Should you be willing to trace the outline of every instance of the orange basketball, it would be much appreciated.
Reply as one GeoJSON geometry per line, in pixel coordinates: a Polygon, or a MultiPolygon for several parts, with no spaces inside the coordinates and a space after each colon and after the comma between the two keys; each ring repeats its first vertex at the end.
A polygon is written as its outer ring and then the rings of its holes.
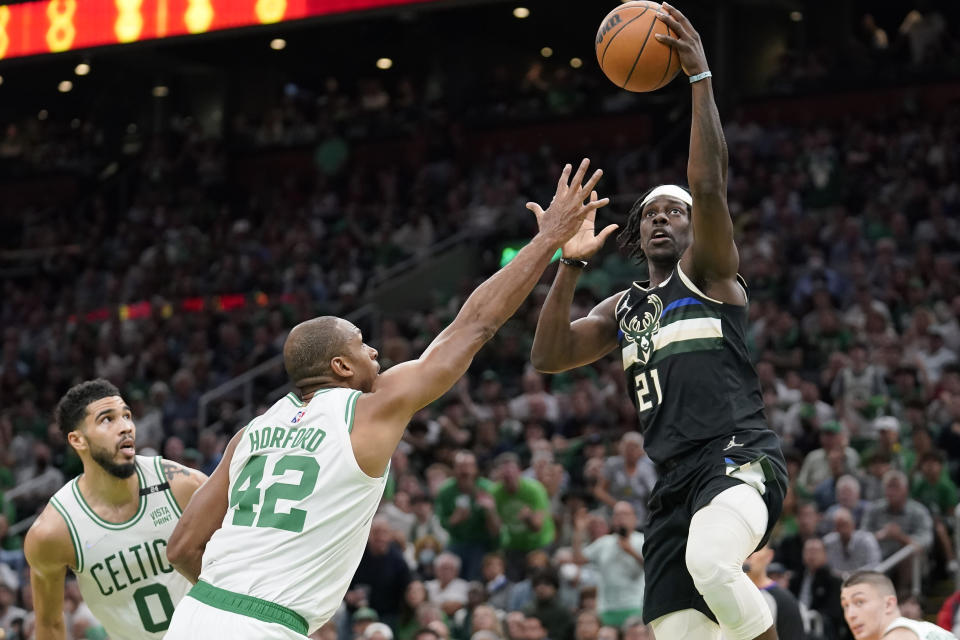
{"type": "Polygon", "coordinates": [[[596,52],[599,63],[606,76],[619,87],[635,92],[649,92],[663,87],[676,76],[680,68],[679,59],[674,49],[656,40],[654,34],[659,33],[677,37],[667,25],[655,16],[661,8],[659,3],[645,0],[639,0],[625,3],[611,11],[603,20],[596,36],[596,52]]]}

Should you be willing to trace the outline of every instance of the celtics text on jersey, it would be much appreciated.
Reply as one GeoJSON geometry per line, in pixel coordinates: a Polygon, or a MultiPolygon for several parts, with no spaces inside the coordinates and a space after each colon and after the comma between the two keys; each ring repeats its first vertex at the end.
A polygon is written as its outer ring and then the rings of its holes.
{"type": "Polygon", "coordinates": [[[188,581],[177,572],[166,558],[167,542],[182,514],[165,478],[160,457],[136,456],[136,471],[140,488],[138,509],[128,521],[121,523],[108,522],[97,515],[81,493],[77,477],[69,482],[51,498],[50,503],[66,522],[76,558],[73,570],[77,577],[80,592],[92,613],[104,627],[112,640],[160,640],[165,634],[175,607],[190,586],[188,581]]]}

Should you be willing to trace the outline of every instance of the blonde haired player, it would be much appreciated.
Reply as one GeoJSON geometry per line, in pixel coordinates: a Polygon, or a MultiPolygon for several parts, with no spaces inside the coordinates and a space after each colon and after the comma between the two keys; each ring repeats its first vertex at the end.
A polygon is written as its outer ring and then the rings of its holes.
{"type": "Polygon", "coordinates": [[[851,575],[843,582],[841,594],[841,604],[845,619],[855,640],[940,640],[957,640],[956,636],[940,627],[928,622],[909,619],[902,616],[893,583],[886,575],[873,571],[860,571],[851,575]]]}
{"type": "Polygon", "coordinates": [[[53,497],[27,533],[24,548],[30,571],[35,614],[35,640],[63,640],[66,636],[63,607],[65,574],[68,567],[76,574],[78,586],[85,602],[113,640],[160,640],[167,629],[174,609],[190,585],[167,561],[165,548],[183,509],[206,475],[159,457],[147,457],[135,455],[136,428],[130,410],[115,386],[100,378],[73,386],[63,397],[56,408],[57,423],[82,461],[84,474],[66,484],[53,497]]]}
{"type": "Polygon", "coordinates": [[[583,185],[589,162],[584,160],[570,184],[570,165],[564,169],[552,204],[540,219],[540,232],[512,261],[472,293],[457,316],[417,360],[403,363],[380,375],[376,350],[364,344],[360,330],[342,318],[320,317],[293,328],[284,346],[285,368],[297,391],[280,400],[234,437],[209,482],[194,497],[173,536],[167,553],[172,563],[196,584],[175,612],[166,640],[262,640],[301,639],[327,621],[339,606],[362,556],[374,514],[381,499],[390,459],[413,414],[445,393],[466,371],[478,350],[515,311],[535,286],[556,250],[578,230],[586,214],[607,203],[591,193],[602,173],[598,171],[583,185]]]}

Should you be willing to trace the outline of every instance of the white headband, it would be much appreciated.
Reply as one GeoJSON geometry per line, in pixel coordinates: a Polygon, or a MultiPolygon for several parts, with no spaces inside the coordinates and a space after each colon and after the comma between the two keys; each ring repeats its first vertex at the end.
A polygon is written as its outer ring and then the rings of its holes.
{"type": "Polygon", "coordinates": [[[689,207],[692,207],[692,197],[688,191],[676,185],[660,185],[652,190],[641,203],[641,208],[645,207],[650,202],[657,197],[664,196],[674,198],[684,203],[689,207]]]}

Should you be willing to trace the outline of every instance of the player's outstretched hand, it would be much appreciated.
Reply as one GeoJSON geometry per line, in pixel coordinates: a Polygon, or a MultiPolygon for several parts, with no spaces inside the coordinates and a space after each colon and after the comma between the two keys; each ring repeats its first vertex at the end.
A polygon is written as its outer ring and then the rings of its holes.
{"type": "Polygon", "coordinates": [[[677,52],[684,72],[689,76],[698,74],[708,70],[708,65],[700,37],[689,20],[679,10],[664,1],[661,5],[662,11],[657,13],[657,18],[667,24],[673,32],[677,34],[676,38],[662,34],[654,34],[658,41],[674,48],[677,52]]]}
{"type": "Polygon", "coordinates": [[[544,210],[536,203],[530,202],[525,206],[536,215],[540,233],[554,241],[558,247],[566,244],[569,239],[579,232],[586,217],[597,209],[609,203],[609,198],[598,199],[590,198],[589,202],[585,202],[602,176],[602,170],[596,170],[587,182],[583,181],[589,166],[589,159],[584,159],[571,180],[570,175],[572,168],[569,164],[565,166],[558,183],[556,192],[548,208],[544,210]]]}
{"type": "MultiPolygon", "coordinates": [[[[596,208],[589,211],[583,220],[580,228],[562,247],[562,253],[563,257],[580,260],[588,260],[602,247],[609,236],[620,227],[616,224],[608,225],[598,233],[595,233],[596,208]]],[[[592,191],[590,201],[594,202],[598,200],[597,191],[592,191]]]]}

